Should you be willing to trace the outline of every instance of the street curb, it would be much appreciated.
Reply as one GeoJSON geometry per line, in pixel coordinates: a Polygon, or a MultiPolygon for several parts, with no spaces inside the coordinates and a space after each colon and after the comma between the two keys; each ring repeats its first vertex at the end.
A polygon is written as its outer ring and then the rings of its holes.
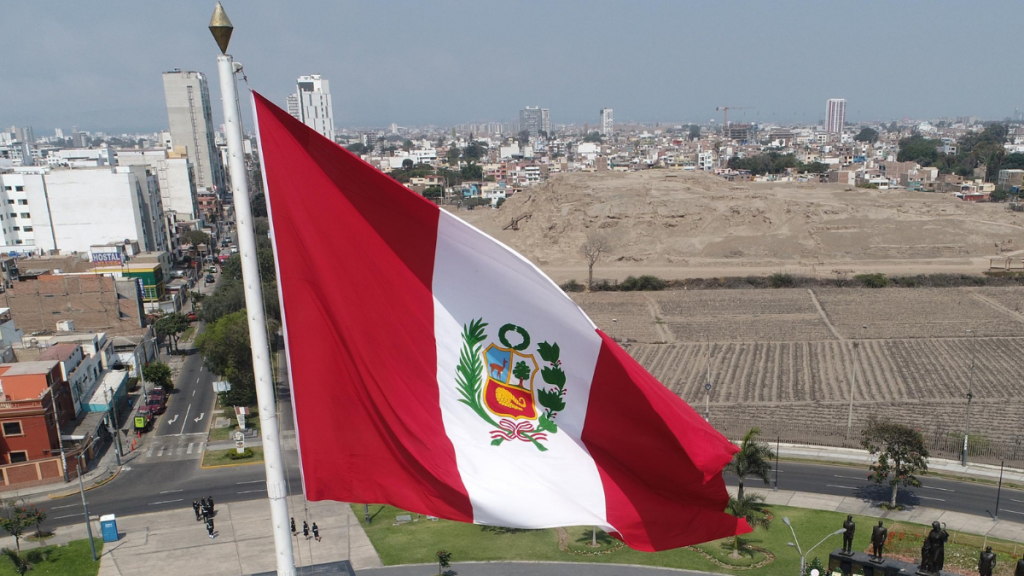
{"type": "MultiPolygon", "coordinates": [[[[101,481],[84,488],[86,492],[100,487],[110,482],[120,475],[122,467],[118,467],[116,471],[112,475],[101,481]]],[[[60,499],[78,494],[81,491],[73,491],[66,493],[56,494],[52,493],[47,495],[49,499],[60,499]]]]}
{"type": "MultiPolygon", "coordinates": [[[[533,560],[494,560],[492,561],[465,561],[452,563],[453,569],[456,564],[465,565],[516,564],[529,565],[546,564],[576,566],[585,567],[592,565],[646,569],[669,572],[702,574],[710,576],[727,576],[726,574],[699,570],[674,568],[661,566],[632,564],[593,562],[581,561],[577,562],[567,561],[533,560]]],[[[376,567],[362,568],[358,572],[368,572],[378,570],[385,570],[393,568],[416,567],[437,567],[436,563],[418,563],[414,564],[399,564],[376,567]]]]}
{"type": "Polygon", "coordinates": [[[248,462],[243,462],[230,464],[210,465],[205,465],[203,462],[208,451],[204,451],[203,456],[200,461],[200,469],[211,469],[231,467],[235,467],[259,464],[264,464],[265,460],[262,459],[258,461],[248,462]]]}

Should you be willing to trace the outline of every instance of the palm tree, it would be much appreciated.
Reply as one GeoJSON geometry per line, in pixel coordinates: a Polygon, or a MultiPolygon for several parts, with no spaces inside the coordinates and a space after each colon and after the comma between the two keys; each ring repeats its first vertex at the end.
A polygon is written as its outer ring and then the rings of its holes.
{"type": "MultiPolygon", "coordinates": [[[[771,515],[767,507],[764,503],[765,497],[759,494],[750,494],[746,496],[734,497],[730,497],[727,507],[727,512],[738,518],[744,518],[752,528],[762,527],[766,529],[770,529],[771,519],[771,515]]],[[[734,536],[734,549],[732,555],[738,558],[739,554],[739,535],[734,536]]]]}
{"type": "Polygon", "coordinates": [[[8,557],[12,562],[16,573],[22,575],[33,568],[33,566],[26,557],[23,556],[18,552],[9,548],[3,548],[0,552],[8,557]]]}
{"type": "Polygon", "coordinates": [[[748,476],[753,476],[762,479],[766,485],[770,485],[771,462],[775,455],[767,443],[761,442],[757,439],[760,433],[760,429],[755,427],[749,430],[742,440],[739,450],[725,469],[738,476],[738,491],[737,498],[742,500],[744,496],[744,479],[748,476]]]}

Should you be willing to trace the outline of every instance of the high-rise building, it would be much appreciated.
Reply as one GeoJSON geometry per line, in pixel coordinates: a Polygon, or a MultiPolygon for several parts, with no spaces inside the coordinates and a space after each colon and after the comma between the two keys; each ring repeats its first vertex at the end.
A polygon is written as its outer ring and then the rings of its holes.
{"type": "Polygon", "coordinates": [[[215,142],[215,136],[212,120],[212,111],[206,76],[201,72],[175,70],[163,73],[163,78],[172,145],[176,148],[184,146],[188,159],[193,165],[196,188],[226,192],[225,173],[215,142]]]}
{"type": "Polygon", "coordinates": [[[846,99],[829,99],[827,102],[826,131],[831,134],[841,134],[845,123],[845,115],[846,99]]]}
{"type": "Polygon", "coordinates": [[[519,131],[528,131],[530,136],[537,136],[542,132],[546,134],[550,134],[551,128],[549,113],[549,109],[542,109],[538,107],[533,107],[527,106],[519,112],[519,131]]]}
{"type": "Polygon", "coordinates": [[[63,129],[59,128],[55,128],[55,137],[59,139],[63,139],[64,137],[64,133],[63,129]]]}
{"type": "Polygon", "coordinates": [[[328,80],[322,79],[320,75],[310,75],[297,78],[296,94],[289,96],[288,101],[288,110],[290,114],[325,137],[333,141],[335,136],[332,102],[330,93],[328,80]]]}
{"type": "Polygon", "coordinates": [[[602,108],[600,111],[600,117],[601,135],[606,136],[611,135],[613,128],[613,110],[610,108],[602,108]]]}

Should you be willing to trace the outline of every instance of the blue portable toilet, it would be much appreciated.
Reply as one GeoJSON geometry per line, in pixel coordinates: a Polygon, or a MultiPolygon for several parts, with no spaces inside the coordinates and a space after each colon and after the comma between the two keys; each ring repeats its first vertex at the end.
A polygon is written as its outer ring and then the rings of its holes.
{"type": "Polygon", "coordinates": [[[112,514],[108,514],[100,517],[100,523],[103,540],[105,542],[116,542],[118,539],[118,533],[116,521],[116,515],[112,514]]]}

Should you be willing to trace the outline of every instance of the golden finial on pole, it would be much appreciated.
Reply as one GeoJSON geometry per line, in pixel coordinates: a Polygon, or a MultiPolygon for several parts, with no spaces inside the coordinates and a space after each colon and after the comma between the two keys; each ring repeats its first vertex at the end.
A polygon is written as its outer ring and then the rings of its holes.
{"type": "Polygon", "coordinates": [[[218,1],[210,22],[209,28],[215,39],[222,53],[226,54],[231,35],[232,35],[233,27],[220,1],[218,1]]]}

